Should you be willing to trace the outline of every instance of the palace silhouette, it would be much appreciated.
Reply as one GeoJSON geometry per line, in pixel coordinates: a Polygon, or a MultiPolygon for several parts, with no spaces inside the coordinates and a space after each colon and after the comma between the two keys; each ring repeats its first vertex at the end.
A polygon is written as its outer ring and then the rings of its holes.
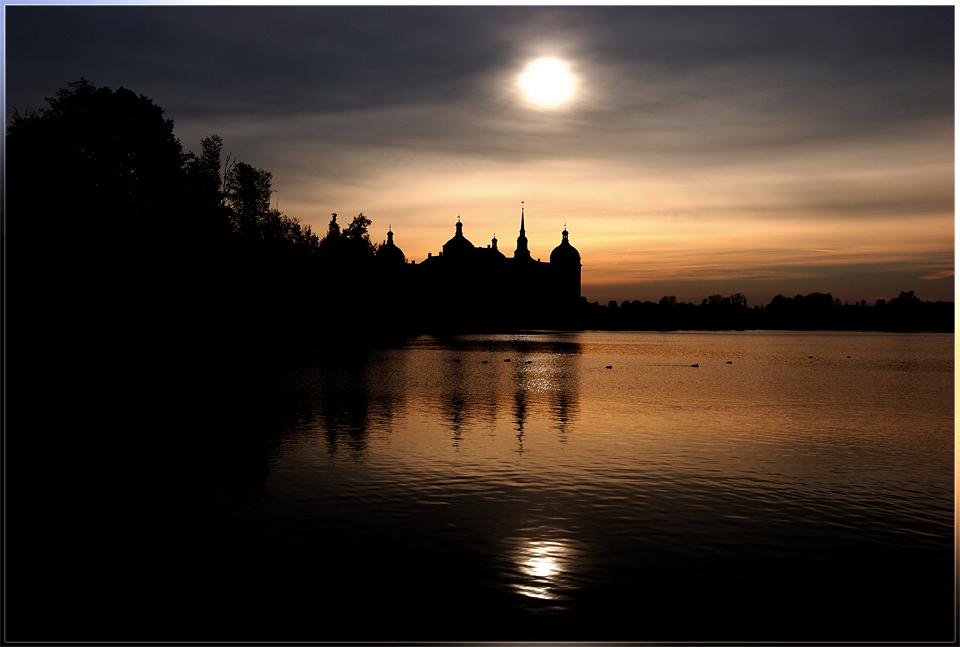
{"type": "Polygon", "coordinates": [[[458,219],[454,236],[445,243],[439,255],[429,254],[423,262],[409,261],[395,243],[392,228],[387,232],[387,239],[376,251],[387,300],[400,302],[409,307],[396,310],[441,328],[482,329],[513,327],[564,327],[574,317],[581,298],[581,255],[570,243],[568,231],[564,228],[561,241],[550,253],[549,262],[542,262],[531,255],[525,231],[525,215],[522,207],[519,235],[512,257],[507,257],[499,248],[496,236],[487,247],[474,246],[463,234],[463,223],[458,219]]]}

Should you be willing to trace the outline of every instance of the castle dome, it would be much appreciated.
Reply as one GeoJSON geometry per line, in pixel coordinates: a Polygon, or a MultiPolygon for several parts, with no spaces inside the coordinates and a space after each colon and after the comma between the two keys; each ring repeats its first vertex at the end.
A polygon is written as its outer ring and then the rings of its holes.
{"type": "Polygon", "coordinates": [[[376,252],[376,256],[379,261],[393,265],[403,265],[406,261],[405,256],[401,249],[394,244],[393,239],[393,234],[392,229],[388,231],[386,243],[380,245],[376,252]]]}
{"type": "Polygon", "coordinates": [[[550,264],[571,265],[575,265],[579,267],[581,262],[581,256],[577,249],[570,244],[568,238],[568,232],[565,227],[562,233],[562,242],[551,252],[550,259],[550,264]]]}
{"type": "Polygon", "coordinates": [[[443,251],[445,256],[458,255],[474,251],[474,245],[462,235],[462,224],[459,220],[456,224],[456,235],[443,245],[443,251]]]}

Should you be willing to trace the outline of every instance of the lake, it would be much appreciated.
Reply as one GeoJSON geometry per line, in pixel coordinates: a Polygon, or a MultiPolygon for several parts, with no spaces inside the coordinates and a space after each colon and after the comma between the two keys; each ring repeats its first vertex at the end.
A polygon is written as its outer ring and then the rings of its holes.
{"type": "Polygon", "coordinates": [[[197,636],[224,639],[551,641],[880,640],[954,640],[954,337],[947,334],[748,332],[587,332],[416,338],[395,348],[340,353],[266,378],[266,386],[223,411],[222,460],[204,565],[191,572],[197,636]]]}

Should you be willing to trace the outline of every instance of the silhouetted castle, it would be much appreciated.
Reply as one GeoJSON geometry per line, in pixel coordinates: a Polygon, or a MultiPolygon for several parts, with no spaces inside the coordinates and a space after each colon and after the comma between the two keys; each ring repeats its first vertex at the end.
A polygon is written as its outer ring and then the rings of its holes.
{"type": "Polygon", "coordinates": [[[407,262],[403,252],[394,244],[392,228],[376,253],[383,271],[384,287],[393,292],[392,301],[402,293],[404,304],[414,306],[415,317],[425,316],[439,326],[476,329],[512,327],[563,327],[579,305],[581,284],[581,256],[570,243],[567,230],[563,230],[561,243],[551,252],[549,262],[545,263],[531,257],[525,232],[525,216],[522,208],[519,237],[511,259],[500,252],[496,236],[487,247],[475,247],[463,234],[463,225],[458,218],[455,235],[443,245],[443,251],[437,255],[430,254],[422,263],[407,262]]]}

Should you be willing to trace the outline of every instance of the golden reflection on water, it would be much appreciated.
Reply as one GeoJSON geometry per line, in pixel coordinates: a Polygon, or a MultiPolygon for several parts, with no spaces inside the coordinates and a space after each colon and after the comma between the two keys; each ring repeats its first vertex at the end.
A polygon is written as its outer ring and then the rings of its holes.
{"type": "Polygon", "coordinates": [[[558,541],[525,541],[520,544],[516,554],[516,562],[521,576],[514,586],[517,592],[525,596],[545,600],[558,600],[564,597],[561,592],[562,583],[570,568],[571,552],[568,546],[558,541]]]}

